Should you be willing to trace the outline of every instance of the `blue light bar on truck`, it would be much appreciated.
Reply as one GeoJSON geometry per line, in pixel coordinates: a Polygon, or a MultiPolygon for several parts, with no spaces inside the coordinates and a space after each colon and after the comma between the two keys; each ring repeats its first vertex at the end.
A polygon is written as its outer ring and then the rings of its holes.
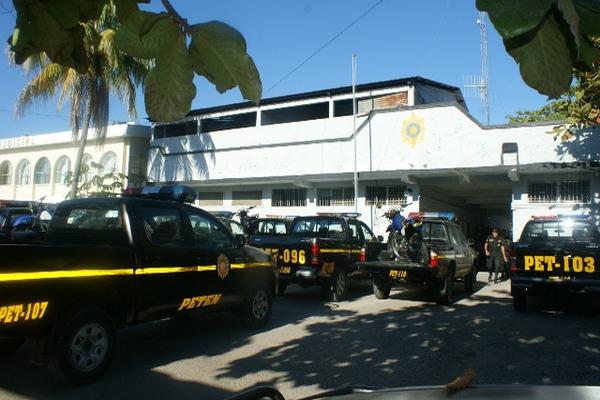
{"type": "Polygon", "coordinates": [[[136,197],[153,199],[173,201],[189,203],[193,203],[196,199],[197,194],[196,194],[195,190],[190,187],[182,185],[173,185],[169,186],[148,186],[141,188],[128,188],[123,191],[122,196],[127,197],[136,197]]]}

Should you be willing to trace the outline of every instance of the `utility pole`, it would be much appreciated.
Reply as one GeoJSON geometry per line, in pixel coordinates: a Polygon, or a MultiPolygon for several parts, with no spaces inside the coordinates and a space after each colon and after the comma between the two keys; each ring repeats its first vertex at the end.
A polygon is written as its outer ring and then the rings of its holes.
{"type": "Polygon", "coordinates": [[[356,96],[356,54],[352,54],[352,93],[353,115],[353,133],[354,155],[354,198],[355,212],[358,212],[358,184],[357,161],[357,146],[356,137],[357,133],[356,126],[357,111],[356,96]]]}

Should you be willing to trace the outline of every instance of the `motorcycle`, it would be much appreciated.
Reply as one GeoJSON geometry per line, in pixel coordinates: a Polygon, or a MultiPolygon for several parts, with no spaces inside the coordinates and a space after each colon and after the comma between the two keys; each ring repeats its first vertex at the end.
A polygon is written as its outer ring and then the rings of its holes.
{"type": "Polygon", "coordinates": [[[24,215],[17,218],[13,223],[11,234],[13,242],[21,242],[42,241],[45,237],[53,211],[50,205],[43,203],[44,198],[42,198],[32,206],[33,215],[24,215]]]}
{"type": "Polygon", "coordinates": [[[258,215],[250,215],[250,211],[257,206],[251,206],[249,207],[240,209],[236,212],[236,216],[238,216],[240,223],[242,227],[246,233],[248,235],[252,234],[255,228],[256,223],[258,219],[258,215]]]}
{"type": "Polygon", "coordinates": [[[392,252],[396,261],[400,261],[422,263],[428,262],[427,248],[422,238],[421,232],[421,228],[423,221],[419,213],[413,213],[408,217],[404,217],[402,213],[404,209],[391,208],[383,214],[390,221],[390,225],[385,229],[388,233],[388,251],[392,252]]]}

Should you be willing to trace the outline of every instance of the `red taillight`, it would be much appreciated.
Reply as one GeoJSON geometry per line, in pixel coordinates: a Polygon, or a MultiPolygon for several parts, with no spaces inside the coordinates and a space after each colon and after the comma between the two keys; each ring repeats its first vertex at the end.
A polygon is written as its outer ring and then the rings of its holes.
{"type": "Polygon", "coordinates": [[[430,256],[430,267],[432,268],[436,268],[438,265],[438,261],[439,261],[437,252],[431,251],[430,256]]]}
{"type": "Polygon", "coordinates": [[[359,262],[366,262],[366,250],[365,248],[361,248],[359,258],[359,262]]]}
{"type": "Polygon", "coordinates": [[[512,273],[517,272],[516,259],[516,250],[513,248],[510,253],[510,261],[509,259],[510,267],[510,272],[512,273]]]}
{"type": "Polygon", "coordinates": [[[311,259],[310,263],[313,265],[316,265],[320,263],[321,255],[320,248],[315,238],[311,244],[311,259]]]}

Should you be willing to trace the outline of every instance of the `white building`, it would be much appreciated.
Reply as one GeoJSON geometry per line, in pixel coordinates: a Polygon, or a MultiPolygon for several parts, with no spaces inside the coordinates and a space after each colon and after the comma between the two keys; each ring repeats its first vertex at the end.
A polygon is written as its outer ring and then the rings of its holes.
{"type": "MultiPolygon", "coordinates": [[[[36,135],[28,135],[0,140],[0,200],[35,200],[45,197],[47,201],[58,201],[64,199],[70,189],[64,183],[67,173],[72,171],[77,151],[77,145],[73,140],[71,131],[36,135]]],[[[94,131],[90,131],[90,138],[87,143],[83,160],[88,165],[92,161],[103,165],[103,171],[121,172],[132,178],[141,177],[145,181],[148,146],[150,138],[150,126],[127,124],[109,125],[106,139],[102,146],[97,145],[94,131]]]]}
{"type": "MultiPolygon", "coordinates": [[[[454,211],[468,236],[481,240],[493,225],[519,235],[525,222],[533,215],[597,211],[600,183],[596,170],[600,145],[590,132],[584,132],[574,142],[562,143],[549,134],[552,124],[482,126],[468,114],[459,89],[418,77],[358,86],[357,156],[358,184],[357,210],[377,234],[383,234],[388,223],[381,215],[386,208],[407,205],[407,211],[454,211]]],[[[260,106],[244,103],[193,111],[180,123],[154,126],[148,161],[148,176],[158,182],[178,182],[196,187],[199,192],[199,205],[209,210],[234,210],[254,204],[259,215],[304,215],[325,212],[351,212],[355,211],[353,182],[354,154],[351,87],[345,87],[263,100],[260,106]]]]}

